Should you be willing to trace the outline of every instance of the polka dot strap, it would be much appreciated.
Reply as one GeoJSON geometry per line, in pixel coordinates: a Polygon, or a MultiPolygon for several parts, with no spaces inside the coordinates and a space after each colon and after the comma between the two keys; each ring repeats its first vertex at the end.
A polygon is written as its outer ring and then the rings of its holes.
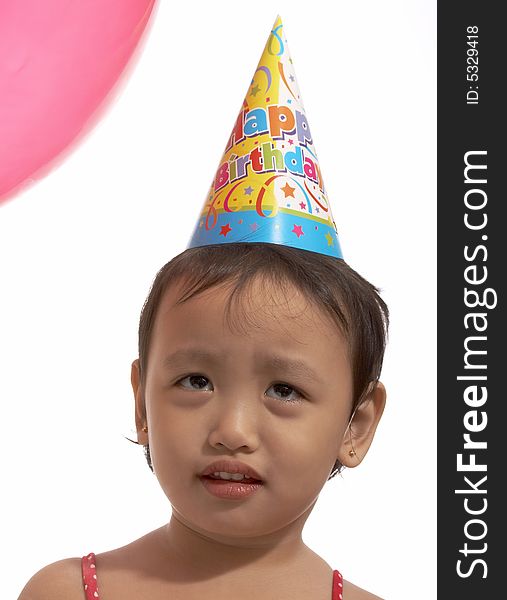
{"type": "Polygon", "coordinates": [[[333,570],[333,581],[332,600],[343,600],[343,581],[341,573],[337,570],[333,570]]]}
{"type": "Polygon", "coordinates": [[[86,600],[95,600],[99,599],[98,585],[96,572],[95,557],[95,553],[91,553],[82,557],[81,561],[83,582],[86,597],[86,600]]]}

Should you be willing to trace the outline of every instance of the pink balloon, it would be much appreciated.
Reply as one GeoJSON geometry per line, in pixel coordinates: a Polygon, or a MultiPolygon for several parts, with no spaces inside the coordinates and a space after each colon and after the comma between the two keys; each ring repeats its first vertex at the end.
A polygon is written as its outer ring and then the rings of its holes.
{"type": "Polygon", "coordinates": [[[112,91],[123,72],[122,81],[132,69],[126,67],[136,48],[150,18],[156,0],[0,0],[0,202],[14,195],[44,176],[66,156],[98,121],[113,96],[112,91]]]}

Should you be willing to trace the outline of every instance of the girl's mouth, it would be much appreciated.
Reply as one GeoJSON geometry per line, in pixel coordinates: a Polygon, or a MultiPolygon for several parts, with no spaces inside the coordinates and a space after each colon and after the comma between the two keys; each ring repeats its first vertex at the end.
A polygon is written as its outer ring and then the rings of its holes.
{"type": "Polygon", "coordinates": [[[208,492],[217,497],[224,499],[232,499],[236,500],[245,498],[250,496],[253,494],[263,486],[263,482],[252,478],[239,481],[229,480],[218,478],[212,475],[206,475],[199,478],[208,492]]]}

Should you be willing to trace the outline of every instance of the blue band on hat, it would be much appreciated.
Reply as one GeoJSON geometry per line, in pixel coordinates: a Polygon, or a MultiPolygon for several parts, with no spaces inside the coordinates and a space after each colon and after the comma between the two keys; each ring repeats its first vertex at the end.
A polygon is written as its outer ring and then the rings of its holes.
{"type": "Polygon", "coordinates": [[[273,243],[316,252],[343,259],[341,248],[334,226],[322,219],[306,215],[306,218],[301,218],[298,212],[280,208],[275,218],[259,216],[256,210],[243,210],[236,215],[232,212],[218,211],[216,217],[216,222],[213,228],[207,230],[205,224],[205,218],[201,217],[195,229],[187,248],[216,244],[242,242],[256,242],[273,243]]]}

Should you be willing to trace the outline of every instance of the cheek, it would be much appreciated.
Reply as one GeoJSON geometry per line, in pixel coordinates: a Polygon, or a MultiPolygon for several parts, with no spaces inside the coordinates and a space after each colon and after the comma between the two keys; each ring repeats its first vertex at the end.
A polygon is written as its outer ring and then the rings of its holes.
{"type": "Polygon", "coordinates": [[[154,409],[150,415],[150,432],[149,436],[151,457],[154,469],[160,481],[164,481],[164,487],[171,486],[176,482],[191,481],[196,475],[202,465],[199,461],[202,453],[203,433],[201,424],[197,418],[186,416],[180,411],[166,409],[154,409]]]}
{"type": "Polygon", "coordinates": [[[303,494],[305,493],[305,486],[309,486],[306,492],[306,496],[310,489],[318,492],[320,488],[325,482],[337,457],[339,446],[339,434],[329,421],[324,423],[319,420],[299,423],[295,421],[284,427],[283,431],[273,432],[273,438],[277,442],[269,449],[274,462],[273,467],[274,473],[285,482],[299,482],[298,486],[303,494]]]}
{"type": "Polygon", "coordinates": [[[330,443],[322,433],[312,435],[307,441],[305,452],[300,456],[296,467],[302,481],[306,481],[308,486],[316,486],[320,488],[323,486],[329,475],[331,468],[337,457],[335,450],[335,445],[330,443]]]}

